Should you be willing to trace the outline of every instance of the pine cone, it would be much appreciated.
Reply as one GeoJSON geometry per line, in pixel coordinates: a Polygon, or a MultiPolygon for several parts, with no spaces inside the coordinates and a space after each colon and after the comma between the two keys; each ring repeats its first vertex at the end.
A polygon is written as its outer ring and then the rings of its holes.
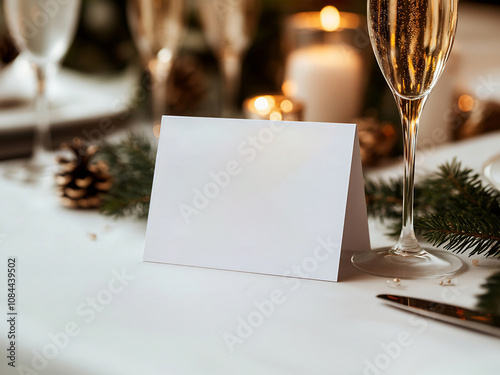
{"type": "Polygon", "coordinates": [[[56,176],[56,181],[63,205],[72,208],[96,208],[100,206],[102,202],[102,196],[112,187],[112,178],[109,172],[108,165],[102,161],[92,162],[92,158],[97,151],[97,146],[93,145],[89,146],[85,145],[83,141],[79,139],[75,139],[72,144],[63,144],[62,147],[68,149],[73,152],[75,159],[71,160],[64,157],[58,157],[57,161],[62,166],[61,170],[56,176]]]}

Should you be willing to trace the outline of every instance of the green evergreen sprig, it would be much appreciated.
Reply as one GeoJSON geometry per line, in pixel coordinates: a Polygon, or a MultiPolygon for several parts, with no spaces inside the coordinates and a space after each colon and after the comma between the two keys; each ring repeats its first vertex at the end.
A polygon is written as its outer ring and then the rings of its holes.
{"type": "Polygon", "coordinates": [[[95,158],[104,160],[109,166],[110,172],[113,177],[113,185],[108,194],[104,197],[101,212],[106,215],[118,217],[131,216],[135,216],[139,218],[147,218],[149,207],[154,171],[156,150],[154,148],[151,141],[143,135],[135,133],[131,133],[123,140],[116,144],[114,144],[104,141],[99,144],[99,150],[95,158]]]}
{"type": "Polygon", "coordinates": [[[420,230],[424,232],[424,237],[435,246],[444,246],[445,249],[460,253],[468,251],[470,256],[483,254],[488,257],[500,257],[500,219],[496,216],[488,212],[484,212],[481,216],[478,216],[462,213],[447,212],[443,214],[434,214],[427,217],[420,218],[416,224],[420,230]]]}
{"type": "Polygon", "coordinates": [[[367,205],[367,211],[369,216],[378,217],[382,222],[385,219],[401,219],[402,191],[403,188],[402,183],[402,179],[391,179],[387,181],[381,180],[377,181],[369,180],[365,181],[365,194],[367,205]]]}
{"type": "Polygon", "coordinates": [[[470,215],[488,212],[495,215],[500,215],[500,195],[495,189],[489,186],[484,186],[480,178],[479,174],[475,173],[472,169],[463,167],[455,158],[452,162],[444,164],[438,167],[438,171],[427,178],[424,178],[419,184],[419,188],[423,195],[421,200],[425,202],[427,206],[431,208],[436,212],[449,211],[466,213],[470,215]]]}
{"type": "MultiPolygon", "coordinates": [[[[464,168],[460,162],[454,161],[440,165],[437,172],[423,178],[415,185],[414,214],[416,231],[432,244],[459,253],[469,252],[469,256],[477,254],[482,254],[488,257],[500,257],[500,193],[491,187],[483,185],[479,175],[468,168],[464,168]]],[[[382,181],[377,182],[367,181],[366,186],[366,196],[368,215],[382,219],[391,219],[389,226],[390,235],[398,236],[401,225],[402,183],[394,178],[386,182],[382,181]]]]}

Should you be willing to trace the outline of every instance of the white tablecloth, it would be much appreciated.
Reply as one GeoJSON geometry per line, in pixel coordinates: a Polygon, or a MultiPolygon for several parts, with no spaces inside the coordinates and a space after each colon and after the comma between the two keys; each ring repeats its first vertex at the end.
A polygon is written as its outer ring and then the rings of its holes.
{"type": "MultiPolygon", "coordinates": [[[[0,179],[0,249],[0,310],[3,315],[0,332],[1,349],[0,366],[2,375],[22,373],[60,375],[252,374],[292,375],[381,374],[500,374],[500,339],[416,316],[388,307],[374,297],[380,293],[396,293],[473,307],[485,278],[500,266],[498,261],[477,257],[480,266],[471,266],[471,258],[463,258],[468,267],[466,272],[453,279],[454,286],[439,286],[439,280],[403,280],[400,287],[389,286],[386,279],[366,275],[352,269],[343,281],[335,283],[290,279],[287,284],[279,277],[141,262],[146,223],[127,219],[114,221],[95,212],[73,211],[60,206],[56,195],[52,190],[30,187],[0,179]],[[18,264],[17,369],[7,367],[7,259],[16,255],[18,264]]],[[[420,153],[419,171],[433,170],[436,165],[455,156],[465,164],[478,170],[487,159],[500,151],[500,132],[468,141],[420,153]]],[[[383,236],[384,227],[371,221],[371,240],[374,247],[390,244],[391,240],[383,236]]],[[[371,176],[392,176],[399,166],[371,171],[371,176]]]]}

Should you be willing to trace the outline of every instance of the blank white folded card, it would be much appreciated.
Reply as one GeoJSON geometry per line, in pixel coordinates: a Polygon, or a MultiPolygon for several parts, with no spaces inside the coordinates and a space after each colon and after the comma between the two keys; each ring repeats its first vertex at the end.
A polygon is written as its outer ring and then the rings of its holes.
{"type": "Polygon", "coordinates": [[[184,117],[167,117],[163,118],[157,157],[144,254],[145,261],[333,281],[337,281],[341,258],[355,251],[369,250],[369,241],[363,183],[356,126],[351,124],[340,124],[184,117]]]}

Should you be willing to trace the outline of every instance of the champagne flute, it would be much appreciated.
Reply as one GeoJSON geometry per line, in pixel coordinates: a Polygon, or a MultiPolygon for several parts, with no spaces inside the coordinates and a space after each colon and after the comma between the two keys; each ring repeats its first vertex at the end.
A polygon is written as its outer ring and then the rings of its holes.
{"type": "Polygon", "coordinates": [[[36,108],[36,125],[33,152],[32,156],[22,171],[24,181],[37,182],[50,164],[50,125],[49,104],[46,92],[48,74],[55,69],[62,58],[66,53],[75,33],[80,7],[80,0],[75,0],[63,2],[57,2],[45,0],[5,0],[4,4],[7,23],[8,28],[18,49],[21,51],[21,55],[30,62],[35,72],[37,81],[36,108]]]}
{"type": "Polygon", "coordinates": [[[166,104],[167,82],[183,31],[184,0],[128,0],[127,15],[132,34],[142,60],[151,77],[151,83],[153,107],[153,125],[156,133],[159,128],[166,104]]]}
{"type": "Polygon", "coordinates": [[[207,41],[219,60],[220,65],[223,77],[223,98],[222,117],[232,117],[238,114],[236,107],[236,97],[238,93],[242,59],[243,55],[248,48],[256,26],[258,14],[258,5],[256,0],[198,0],[201,22],[207,41]]]}
{"type": "Polygon", "coordinates": [[[352,258],[353,265],[368,273],[380,276],[400,278],[427,278],[453,275],[463,267],[461,260],[454,255],[444,251],[424,249],[420,246],[416,238],[413,225],[414,172],[416,146],[419,118],[428,96],[438,80],[447,62],[453,43],[457,25],[458,0],[368,0],[368,19],[370,38],[380,68],[396,100],[402,121],[404,150],[403,204],[402,209],[402,230],[399,240],[395,246],[355,254],[352,258]]]}

